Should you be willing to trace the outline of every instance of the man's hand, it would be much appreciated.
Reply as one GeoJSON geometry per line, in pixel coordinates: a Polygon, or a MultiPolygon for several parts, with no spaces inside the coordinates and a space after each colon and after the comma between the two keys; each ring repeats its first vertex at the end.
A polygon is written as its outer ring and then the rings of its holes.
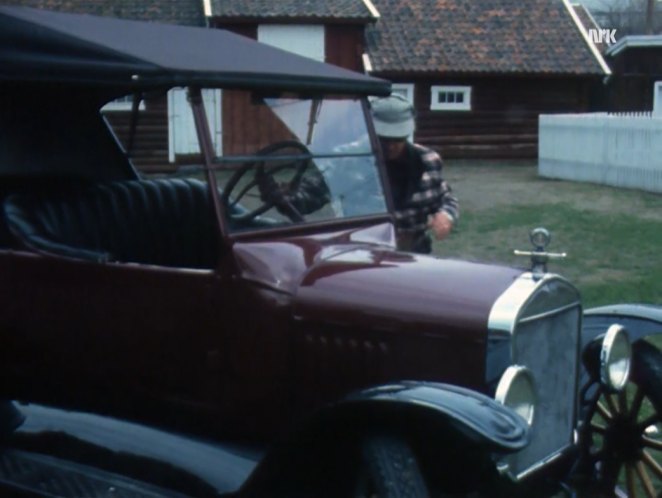
{"type": "Polygon", "coordinates": [[[435,214],[430,216],[428,219],[428,226],[434,233],[436,239],[439,240],[446,238],[451,231],[453,226],[453,222],[448,214],[444,211],[440,211],[435,214]]]}

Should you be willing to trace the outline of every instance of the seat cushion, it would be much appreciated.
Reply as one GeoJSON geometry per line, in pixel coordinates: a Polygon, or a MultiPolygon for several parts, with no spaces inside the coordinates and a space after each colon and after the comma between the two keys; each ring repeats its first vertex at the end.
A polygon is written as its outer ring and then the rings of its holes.
{"type": "Polygon", "coordinates": [[[5,214],[10,233],[23,245],[36,251],[95,261],[124,261],[178,267],[211,268],[215,265],[218,249],[216,223],[206,184],[193,179],[159,179],[155,180],[136,180],[97,184],[84,187],[62,188],[51,192],[36,194],[17,194],[9,196],[4,202],[5,214]]]}

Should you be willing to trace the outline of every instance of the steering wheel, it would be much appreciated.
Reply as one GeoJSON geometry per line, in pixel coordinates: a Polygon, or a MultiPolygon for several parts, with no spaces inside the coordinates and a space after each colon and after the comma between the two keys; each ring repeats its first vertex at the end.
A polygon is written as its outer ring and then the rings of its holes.
{"type": "Polygon", "coordinates": [[[266,168],[266,160],[246,163],[234,172],[226,184],[220,198],[231,220],[237,222],[246,222],[252,220],[275,206],[293,221],[298,222],[304,221],[304,217],[288,199],[286,195],[276,196],[272,199],[262,200],[259,206],[249,211],[237,213],[232,213],[239,202],[247,193],[258,185],[267,183],[273,184],[275,188],[280,188],[275,179],[276,173],[286,169],[295,169],[293,176],[283,186],[286,192],[290,194],[295,192],[299,189],[303,175],[310,163],[310,151],[304,144],[295,140],[287,140],[271,144],[259,150],[256,155],[267,156],[283,149],[297,149],[309,157],[298,159],[270,168],[266,168]],[[230,195],[240,180],[249,170],[255,169],[254,177],[238,192],[233,201],[230,201],[230,195]]]}

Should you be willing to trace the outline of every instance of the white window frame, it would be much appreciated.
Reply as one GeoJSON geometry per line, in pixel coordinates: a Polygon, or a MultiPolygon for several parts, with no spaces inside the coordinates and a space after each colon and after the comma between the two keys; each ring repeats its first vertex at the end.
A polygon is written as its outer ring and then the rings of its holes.
{"type": "MultiPolygon", "coordinates": [[[[133,103],[132,101],[133,95],[126,95],[126,96],[109,102],[102,107],[101,111],[131,111],[133,103]]],[[[145,108],[145,102],[143,98],[139,104],[139,110],[144,112],[145,108]]]]}
{"type": "Polygon", "coordinates": [[[392,88],[391,94],[398,94],[402,95],[414,106],[414,83],[393,83],[391,88],[392,88]]]}
{"type": "MultiPolygon", "coordinates": [[[[413,83],[392,83],[391,88],[391,95],[397,94],[402,96],[408,100],[414,108],[414,88],[415,88],[413,83]]],[[[413,142],[414,138],[413,133],[407,137],[408,142],[413,142]]]]}
{"type": "Polygon", "coordinates": [[[472,106],[471,101],[472,88],[471,86],[443,85],[433,85],[431,88],[431,99],[430,110],[471,111],[472,106]],[[439,101],[439,93],[463,93],[463,102],[458,103],[454,102],[453,103],[447,102],[443,103],[439,101]]]}

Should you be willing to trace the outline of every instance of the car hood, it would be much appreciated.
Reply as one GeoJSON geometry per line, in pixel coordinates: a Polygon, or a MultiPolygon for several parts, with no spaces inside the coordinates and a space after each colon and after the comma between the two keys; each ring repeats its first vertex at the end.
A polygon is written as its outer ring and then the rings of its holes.
{"type": "Polygon", "coordinates": [[[388,330],[411,329],[413,324],[420,327],[438,329],[442,324],[446,327],[480,330],[483,338],[491,308],[496,300],[523,271],[516,269],[401,252],[395,250],[391,224],[385,224],[372,227],[312,236],[303,236],[264,242],[249,242],[236,244],[234,250],[242,278],[290,295],[293,301],[293,315],[296,320],[317,320],[327,323],[350,323],[354,326],[364,324],[371,329],[379,328],[388,330]]]}
{"type": "Polygon", "coordinates": [[[294,314],[296,319],[321,320],[330,313],[336,322],[344,322],[387,330],[411,329],[413,324],[420,330],[435,330],[442,326],[446,329],[456,328],[486,331],[490,310],[496,300],[523,271],[514,269],[400,252],[389,248],[371,247],[356,247],[339,253],[319,262],[310,268],[300,283],[295,301],[294,314]]]}

